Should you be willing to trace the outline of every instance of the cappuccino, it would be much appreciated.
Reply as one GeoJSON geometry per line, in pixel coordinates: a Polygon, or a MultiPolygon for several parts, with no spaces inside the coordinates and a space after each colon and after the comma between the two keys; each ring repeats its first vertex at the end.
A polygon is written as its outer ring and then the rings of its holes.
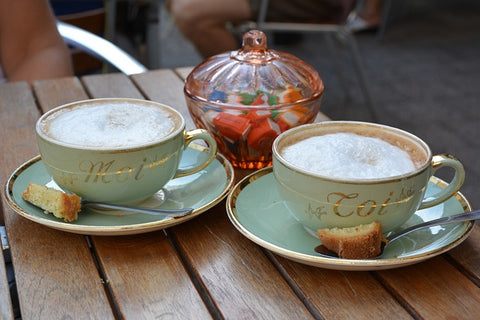
{"type": "Polygon", "coordinates": [[[374,123],[347,121],[326,121],[292,128],[279,135],[273,143],[273,172],[279,194],[289,211],[303,226],[312,231],[335,227],[344,228],[377,222],[381,222],[383,232],[388,232],[402,225],[420,208],[427,208],[443,202],[453,195],[462,184],[465,174],[462,164],[451,155],[432,155],[430,148],[424,141],[410,133],[396,128],[374,123]],[[450,184],[436,193],[424,197],[430,179],[440,167],[449,167],[455,170],[455,175],[450,184]]]}
{"type": "Polygon", "coordinates": [[[64,143],[85,147],[102,148],[129,148],[148,144],[160,140],[175,131],[181,124],[181,119],[175,114],[165,108],[143,104],[137,104],[126,102],[112,102],[108,104],[91,104],[79,105],[74,108],[64,108],[42,120],[40,128],[47,136],[64,143]]]}
{"type": "Polygon", "coordinates": [[[323,135],[308,137],[285,147],[281,150],[281,156],[287,161],[299,168],[312,173],[338,179],[378,179],[401,175],[414,171],[416,167],[408,152],[379,138],[359,135],[354,133],[344,132],[337,132],[323,135]]]}
{"type": "Polygon", "coordinates": [[[54,108],[40,117],[36,124],[37,141],[43,164],[51,177],[60,188],[74,193],[85,199],[109,203],[124,204],[132,204],[141,202],[157,192],[172,179],[193,174],[203,170],[216,156],[216,143],[213,137],[204,130],[199,129],[186,131],[185,120],[179,112],[169,106],[146,100],[123,98],[101,98],[74,102],[54,108]],[[188,161],[188,165],[179,165],[184,150],[196,140],[204,140],[210,148],[201,156],[188,161]]]}

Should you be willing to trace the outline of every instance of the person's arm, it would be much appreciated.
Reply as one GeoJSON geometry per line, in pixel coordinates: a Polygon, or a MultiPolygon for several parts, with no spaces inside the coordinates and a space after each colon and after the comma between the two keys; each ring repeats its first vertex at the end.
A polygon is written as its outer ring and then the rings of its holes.
{"type": "Polygon", "coordinates": [[[0,63],[4,73],[9,81],[16,81],[23,80],[30,81],[39,79],[68,76],[73,75],[70,55],[66,46],[56,28],[55,20],[49,4],[48,0],[0,0],[0,63]]]}

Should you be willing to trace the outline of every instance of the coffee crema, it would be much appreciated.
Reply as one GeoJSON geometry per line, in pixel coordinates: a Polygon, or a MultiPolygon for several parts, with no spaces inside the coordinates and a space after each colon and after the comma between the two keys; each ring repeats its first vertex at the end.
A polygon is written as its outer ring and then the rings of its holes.
{"type": "Polygon", "coordinates": [[[314,174],[340,179],[378,179],[401,175],[414,171],[416,167],[408,152],[381,139],[376,137],[364,136],[347,132],[340,132],[308,137],[293,143],[283,148],[280,153],[284,159],[299,168],[314,174]]]}
{"type": "Polygon", "coordinates": [[[69,144],[87,147],[114,148],[139,146],[160,140],[176,130],[180,122],[169,110],[154,106],[126,103],[117,103],[113,102],[108,104],[79,105],[72,108],[61,109],[43,120],[41,127],[43,133],[56,140],[69,144]]]}

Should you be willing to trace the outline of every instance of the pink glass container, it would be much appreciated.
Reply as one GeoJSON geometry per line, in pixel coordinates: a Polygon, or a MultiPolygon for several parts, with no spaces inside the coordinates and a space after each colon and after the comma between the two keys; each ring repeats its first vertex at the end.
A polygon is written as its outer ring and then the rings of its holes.
{"type": "Polygon", "coordinates": [[[190,113],[196,125],[212,133],[218,144],[219,151],[227,157],[235,167],[247,169],[259,169],[272,164],[272,141],[282,132],[299,125],[313,122],[319,110],[324,89],[322,81],[315,69],[301,60],[290,54],[267,49],[265,34],[255,29],[246,33],[243,38],[243,47],[239,50],[213,56],[200,63],[187,77],[184,92],[190,113]]]}

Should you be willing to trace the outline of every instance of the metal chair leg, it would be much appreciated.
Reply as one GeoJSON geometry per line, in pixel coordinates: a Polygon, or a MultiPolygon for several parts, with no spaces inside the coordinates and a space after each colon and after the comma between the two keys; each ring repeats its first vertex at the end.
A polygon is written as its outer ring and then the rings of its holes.
{"type": "Polygon", "coordinates": [[[332,60],[333,60],[334,64],[339,80],[340,83],[344,91],[347,95],[350,99],[352,97],[351,96],[348,84],[346,78],[345,74],[342,69],[342,64],[340,61],[339,57],[339,53],[335,44],[332,38],[332,33],[325,33],[324,36],[326,43],[326,45],[332,60]]]}
{"type": "Polygon", "coordinates": [[[382,15],[381,20],[376,36],[378,40],[382,40],[385,34],[385,33],[390,15],[392,6],[392,0],[384,0],[382,10],[382,15]]]}
{"type": "Polygon", "coordinates": [[[150,3],[150,8],[148,12],[147,39],[147,55],[148,65],[150,69],[157,69],[161,67],[161,47],[160,32],[159,30],[160,26],[160,22],[162,11],[162,4],[155,1],[155,2],[150,3]]]}
{"type": "Polygon", "coordinates": [[[342,39],[344,39],[350,50],[352,57],[354,66],[362,93],[363,93],[366,105],[371,115],[373,121],[378,122],[378,115],[372,94],[369,85],[366,74],[359,51],[357,43],[354,35],[346,30],[344,30],[342,35],[342,39]]]}

